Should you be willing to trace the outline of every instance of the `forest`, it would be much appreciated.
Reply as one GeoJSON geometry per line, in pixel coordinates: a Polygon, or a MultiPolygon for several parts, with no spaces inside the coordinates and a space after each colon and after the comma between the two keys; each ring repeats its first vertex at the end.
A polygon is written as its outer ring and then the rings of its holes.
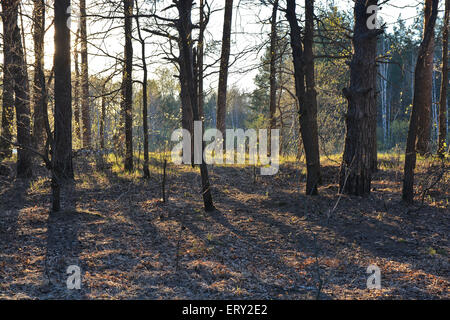
{"type": "Polygon", "coordinates": [[[450,0],[36,0],[1,0],[0,51],[0,300],[86,300],[433,300],[450,299],[450,211],[448,49],[450,0]]]}

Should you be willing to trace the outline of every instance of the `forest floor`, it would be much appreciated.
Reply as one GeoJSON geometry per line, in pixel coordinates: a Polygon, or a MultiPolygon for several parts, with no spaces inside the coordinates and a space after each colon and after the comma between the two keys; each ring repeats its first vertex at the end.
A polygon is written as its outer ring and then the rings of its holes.
{"type": "Polygon", "coordinates": [[[198,169],[169,165],[167,182],[168,202],[161,202],[161,158],[154,154],[151,159],[152,178],[148,180],[140,179],[138,173],[131,175],[122,174],[116,165],[100,171],[89,157],[77,158],[75,162],[76,184],[64,188],[62,205],[65,211],[50,214],[50,179],[42,167],[30,181],[14,179],[12,163],[4,163],[11,168],[0,177],[0,299],[318,299],[450,299],[449,241],[450,229],[449,201],[450,179],[448,170],[442,175],[439,165],[430,161],[419,160],[417,171],[417,200],[415,206],[406,206],[401,200],[402,162],[398,156],[384,155],[380,160],[380,170],[374,177],[372,194],[366,197],[339,196],[337,182],[339,168],[337,159],[323,159],[323,181],[319,197],[304,196],[305,167],[297,161],[285,161],[276,176],[254,176],[253,166],[210,166],[212,193],[217,211],[206,214],[202,209],[198,169]],[[81,269],[81,290],[68,290],[66,285],[68,265],[78,265],[81,269]],[[367,267],[373,264],[381,269],[381,289],[367,289],[367,267]],[[430,189],[422,199],[421,192],[431,185],[430,189]]]}

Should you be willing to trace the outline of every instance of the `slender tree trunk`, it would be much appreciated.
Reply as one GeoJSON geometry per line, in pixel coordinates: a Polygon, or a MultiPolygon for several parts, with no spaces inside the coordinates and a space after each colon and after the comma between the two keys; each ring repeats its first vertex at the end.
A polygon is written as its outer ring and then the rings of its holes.
{"type": "Polygon", "coordinates": [[[311,179],[310,185],[313,187],[312,194],[316,193],[314,186],[316,189],[321,182],[320,167],[320,158],[318,132],[317,115],[317,95],[315,87],[315,66],[313,49],[314,41],[314,0],[305,0],[305,33],[304,44],[305,78],[306,90],[305,101],[307,113],[308,128],[311,130],[311,157],[307,164],[309,168],[311,179]]]}
{"type": "MultiPolygon", "coordinates": [[[[195,83],[194,66],[194,62],[192,46],[192,24],[191,20],[192,4],[192,0],[180,0],[176,2],[176,6],[179,12],[179,19],[177,23],[177,28],[179,33],[180,55],[179,59],[180,67],[180,73],[181,87],[184,87],[185,99],[190,103],[187,105],[182,105],[183,109],[188,107],[192,109],[191,111],[194,121],[200,121],[198,106],[198,97],[195,83]]],[[[213,211],[215,208],[213,204],[207,167],[205,162],[201,161],[200,168],[202,184],[202,193],[205,211],[213,211]]]]}
{"type": "Polygon", "coordinates": [[[373,5],[377,5],[378,0],[356,0],[354,10],[355,22],[353,40],[353,55],[350,67],[350,87],[343,90],[348,102],[348,109],[346,121],[347,129],[343,159],[340,176],[340,190],[345,193],[355,195],[362,195],[369,194],[371,190],[371,181],[375,155],[373,154],[376,149],[373,145],[376,141],[374,126],[377,120],[376,97],[376,84],[377,68],[376,64],[377,42],[377,36],[383,32],[382,30],[370,30],[367,26],[368,17],[367,8],[373,5]]]}
{"type": "Polygon", "coordinates": [[[34,64],[33,97],[34,120],[33,123],[33,139],[35,148],[40,152],[44,152],[46,136],[44,115],[47,108],[46,95],[46,87],[44,69],[44,46],[45,24],[45,0],[34,0],[33,20],[34,30],[33,36],[34,40],[35,61],[34,64]]]}
{"type": "Polygon", "coordinates": [[[105,98],[106,92],[106,82],[105,82],[102,88],[101,107],[100,126],[100,147],[103,151],[105,148],[105,137],[104,133],[105,129],[106,113],[106,96],[105,98]]]}
{"type": "MultiPolygon", "coordinates": [[[[307,91],[305,87],[305,53],[302,46],[301,30],[298,24],[296,13],[296,5],[295,0],[287,0],[286,16],[290,26],[291,34],[291,44],[293,55],[296,94],[298,100],[300,127],[306,158],[307,172],[306,195],[316,195],[318,192],[318,185],[320,181],[320,163],[318,162],[317,125],[314,120],[316,111],[311,109],[314,104],[308,103],[308,97],[311,97],[311,91],[307,97],[307,91]]],[[[308,84],[311,85],[311,79],[308,77],[308,84]]]]}
{"type": "Polygon", "coordinates": [[[87,33],[86,3],[86,0],[80,0],[80,37],[81,51],[80,49],[81,57],[81,90],[82,88],[81,103],[82,126],[83,132],[83,148],[91,148],[91,125],[90,120],[89,97],[89,85],[88,62],[88,56],[87,33]]]}
{"type": "MultiPolygon", "coordinates": [[[[137,29],[140,43],[141,43],[141,57],[143,72],[143,84],[142,115],[143,121],[144,159],[143,170],[144,178],[150,178],[149,165],[149,149],[148,126],[148,70],[146,60],[145,40],[142,35],[139,22],[139,18],[136,18],[137,29]]],[[[136,1],[136,5],[137,15],[139,15],[139,10],[137,0],[136,1]]]]}
{"type": "Polygon", "coordinates": [[[430,8],[431,12],[428,19],[422,42],[419,48],[418,56],[415,70],[414,93],[413,104],[407,140],[405,156],[404,177],[402,195],[403,200],[412,204],[414,197],[414,171],[416,163],[416,138],[418,138],[418,129],[420,118],[420,114],[422,110],[424,101],[424,96],[422,84],[426,82],[428,78],[427,70],[430,68],[429,63],[429,52],[430,42],[432,42],[434,37],[434,31],[438,10],[438,0],[433,0],[430,8]]]}
{"type": "Polygon", "coordinates": [[[445,14],[443,30],[443,35],[442,62],[443,60],[442,71],[441,90],[440,97],[439,120],[439,130],[438,149],[438,153],[442,158],[446,151],[447,120],[447,88],[449,79],[448,76],[448,42],[450,6],[450,0],[445,0],[445,14]]]}
{"type": "Polygon", "coordinates": [[[70,0],[57,0],[54,6],[55,45],[54,62],[54,76],[55,74],[54,89],[55,93],[54,97],[55,101],[54,124],[54,143],[52,152],[52,156],[54,172],[54,181],[59,187],[62,181],[67,180],[71,180],[74,178],[72,161],[72,119],[71,96],[71,72],[70,35],[70,31],[67,25],[69,15],[67,10],[70,5],[70,0]]]}
{"type": "Polygon", "coordinates": [[[198,103],[199,115],[202,120],[202,124],[204,121],[204,85],[203,81],[204,69],[203,71],[204,65],[204,34],[206,27],[206,23],[204,15],[205,15],[204,10],[204,0],[200,0],[199,12],[200,18],[200,28],[199,33],[197,58],[198,76],[198,103]]]}
{"type": "Polygon", "coordinates": [[[132,129],[133,120],[132,117],[132,70],[133,58],[132,35],[132,22],[133,8],[134,0],[123,0],[124,5],[125,21],[124,30],[125,28],[125,63],[123,72],[122,95],[122,109],[124,122],[125,148],[126,146],[125,163],[125,171],[132,172],[133,168],[133,152],[132,129]]]}
{"type": "Polygon", "coordinates": [[[221,131],[225,137],[226,123],[226,113],[227,91],[228,72],[229,66],[229,62],[231,43],[231,31],[233,8],[233,0],[225,0],[225,11],[223,28],[222,49],[220,64],[219,79],[218,93],[217,102],[217,118],[216,125],[217,129],[221,131]]]}
{"type": "MultiPolygon", "coordinates": [[[[277,68],[276,64],[278,59],[277,38],[277,20],[279,0],[275,0],[272,7],[271,27],[270,42],[270,83],[269,106],[269,113],[270,129],[276,129],[276,119],[275,115],[276,113],[277,99],[276,95],[277,91],[277,82],[276,78],[277,68]]],[[[271,131],[269,131],[269,145],[271,145],[271,131]]],[[[269,146],[269,150],[271,149],[269,146]]]]}
{"type": "Polygon", "coordinates": [[[83,140],[81,126],[82,121],[80,121],[81,117],[80,104],[80,80],[79,57],[79,53],[78,49],[80,29],[78,29],[76,35],[74,46],[74,50],[73,54],[74,56],[75,78],[73,92],[74,90],[74,97],[73,101],[74,105],[75,130],[75,135],[79,140],[82,148],[83,140]]]}
{"type": "MultiPolygon", "coordinates": [[[[416,98],[418,101],[420,107],[419,112],[419,117],[417,125],[417,140],[416,145],[417,151],[422,155],[430,154],[431,124],[432,91],[433,69],[435,34],[434,28],[433,27],[430,40],[426,49],[424,62],[427,67],[422,70],[423,74],[420,79],[422,82],[417,84],[422,89],[417,94],[416,98]]],[[[431,21],[432,5],[433,0],[425,0],[424,27],[424,33],[425,33],[431,21]]]]}

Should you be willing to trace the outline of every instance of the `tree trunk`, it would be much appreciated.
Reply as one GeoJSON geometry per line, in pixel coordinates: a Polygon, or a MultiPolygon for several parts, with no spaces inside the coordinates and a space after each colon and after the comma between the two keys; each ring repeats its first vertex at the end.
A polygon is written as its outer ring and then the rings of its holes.
{"type": "MultiPolygon", "coordinates": [[[[6,91],[4,105],[15,105],[17,133],[17,143],[25,148],[18,147],[17,151],[17,176],[21,178],[29,178],[32,174],[32,160],[30,152],[27,148],[31,147],[30,115],[30,98],[28,77],[21,34],[18,22],[18,8],[21,1],[14,0],[2,1],[4,33],[4,53],[5,59],[4,72],[4,76],[11,85],[4,86],[3,90],[6,91]],[[8,92],[12,88],[14,92],[8,92]]],[[[10,127],[12,124],[8,118],[10,116],[8,107],[4,107],[6,119],[8,120],[10,127]]]]}
{"type": "Polygon", "coordinates": [[[305,72],[306,95],[305,106],[308,115],[306,120],[309,122],[308,127],[311,131],[311,137],[310,150],[311,157],[307,164],[311,173],[311,180],[309,184],[312,188],[312,190],[306,194],[317,193],[317,190],[313,190],[321,183],[320,166],[320,158],[318,132],[317,117],[317,95],[315,87],[315,69],[313,48],[314,42],[314,0],[305,0],[305,29],[304,50],[305,72]]]}
{"type": "MultiPolygon", "coordinates": [[[[278,59],[277,48],[277,20],[279,0],[275,0],[273,4],[272,11],[271,23],[270,46],[270,83],[269,106],[269,113],[270,129],[276,129],[276,120],[275,116],[276,112],[277,100],[276,94],[277,90],[277,86],[276,75],[277,71],[276,64],[278,59]]],[[[269,150],[271,150],[271,131],[269,131],[269,150]]]]}
{"type": "Polygon", "coordinates": [[[439,120],[439,128],[438,151],[438,155],[443,157],[446,151],[447,120],[447,88],[449,79],[448,78],[448,36],[449,30],[450,0],[445,0],[445,16],[444,21],[443,32],[442,65],[442,71],[441,90],[440,97],[439,120]]]}
{"type": "MultiPolygon", "coordinates": [[[[434,47],[434,41],[435,33],[434,26],[431,30],[431,37],[426,49],[424,61],[426,67],[422,71],[422,75],[420,78],[421,82],[416,84],[421,88],[416,97],[419,106],[418,115],[419,117],[417,125],[417,140],[416,145],[417,151],[422,155],[430,154],[431,124],[432,91],[432,83],[433,79],[432,75],[433,71],[434,47]]],[[[424,27],[424,35],[431,21],[432,5],[433,0],[425,0],[424,27]]]]}
{"type": "Polygon", "coordinates": [[[371,192],[371,181],[375,155],[376,132],[374,128],[377,118],[376,95],[376,83],[377,69],[376,62],[377,36],[383,32],[382,30],[370,30],[367,26],[368,15],[367,8],[372,5],[377,5],[378,0],[356,0],[354,10],[355,22],[353,40],[353,55],[350,67],[350,87],[342,90],[348,101],[348,109],[346,121],[347,131],[342,165],[340,175],[340,188],[341,192],[354,195],[365,195],[371,192]]]}
{"type": "MultiPolygon", "coordinates": [[[[192,4],[192,0],[180,0],[175,3],[179,12],[179,18],[177,22],[177,28],[179,33],[180,57],[179,56],[181,86],[184,91],[185,97],[185,101],[190,103],[182,106],[183,109],[187,108],[191,108],[191,112],[193,116],[193,121],[200,121],[200,118],[198,108],[198,96],[196,90],[194,70],[194,63],[192,45],[192,24],[191,20],[192,4]]],[[[212,211],[215,209],[211,194],[210,185],[206,163],[202,161],[200,168],[202,184],[202,193],[205,211],[212,211]]]]}
{"type": "Polygon", "coordinates": [[[418,136],[418,127],[420,119],[420,113],[423,109],[424,97],[423,89],[422,85],[427,81],[429,65],[429,52],[430,42],[432,42],[434,37],[434,31],[438,10],[438,0],[433,0],[431,6],[431,12],[428,19],[422,42],[419,48],[418,56],[415,70],[414,93],[413,104],[407,139],[405,158],[404,177],[402,195],[403,200],[412,204],[414,197],[414,171],[416,163],[416,139],[418,136]]]}
{"type": "Polygon", "coordinates": [[[123,0],[124,6],[125,22],[124,26],[125,32],[125,63],[123,71],[122,96],[122,108],[124,124],[124,130],[126,150],[125,159],[125,171],[132,172],[133,168],[133,154],[132,131],[132,82],[133,47],[132,46],[132,26],[133,4],[133,0],[123,0]]]}
{"type": "Polygon", "coordinates": [[[83,148],[91,148],[91,126],[90,121],[89,98],[89,85],[88,62],[87,30],[86,5],[86,0],[80,0],[80,40],[81,48],[80,52],[81,56],[81,90],[82,88],[81,103],[82,126],[83,134],[83,148]]]}
{"type": "Polygon", "coordinates": [[[35,61],[34,64],[33,95],[33,107],[34,111],[33,132],[33,140],[35,148],[40,152],[44,152],[46,136],[44,115],[45,115],[47,107],[46,91],[46,87],[44,69],[44,46],[45,24],[45,0],[34,0],[33,20],[34,30],[33,36],[34,40],[35,61]]]}
{"type": "Polygon", "coordinates": [[[226,111],[227,89],[229,62],[231,42],[231,31],[233,8],[233,0],[225,0],[225,11],[223,28],[222,49],[221,57],[220,62],[219,81],[217,103],[217,116],[216,126],[219,131],[225,136],[226,124],[226,111]]]}
{"type": "Polygon", "coordinates": [[[74,57],[75,77],[73,92],[74,90],[74,97],[73,101],[74,105],[75,130],[76,136],[79,140],[82,147],[83,142],[80,117],[81,117],[80,104],[80,81],[79,58],[79,50],[78,52],[79,36],[80,31],[78,28],[76,35],[74,47],[74,54],[73,52],[74,57]]]}
{"type": "MultiPolygon", "coordinates": [[[[145,40],[142,35],[139,22],[139,18],[136,18],[137,29],[140,43],[141,43],[141,57],[143,72],[143,86],[142,111],[143,125],[144,155],[144,159],[143,170],[144,178],[148,179],[150,177],[149,166],[149,149],[148,126],[148,70],[146,60],[145,40]]],[[[139,12],[137,0],[136,1],[137,15],[139,15],[139,12]]]]}
{"type": "MultiPolygon", "coordinates": [[[[286,16],[290,26],[291,34],[291,44],[293,56],[295,81],[296,95],[299,107],[299,113],[300,129],[306,157],[307,172],[306,195],[316,195],[318,192],[318,186],[320,179],[320,164],[318,160],[319,155],[318,151],[317,124],[315,119],[317,111],[312,109],[313,105],[308,98],[311,98],[311,92],[307,92],[305,86],[305,64],[306,60],[305,53],[303,52],[301,32],[296,15],[296,5],[295,0],[287,0],[286,16]]],[[[311,74],[308,74],[308,85],[311,85],[311,74]]],[[[307,49],[312,50],[312,47],[307,49]]],[[[307,53],[311,54],[312,51],[307,53]]]]}
{"type": "Polygon", "coordinates": [[[52,156],[55,182],[59,185],[65,180],[71,180],[74,178],[72,161],[72,119],[71,96],[71,78],[70,31],[67,25],[67,21],[69,14],[67,10],[70,5],[70,0],[61,0],[55,1],[54,12],[55,42],[54,65],[54,92],[55,105],[54,120],[54,144],[52,152],[52,156]]]}
{"type": "MultiPolygon", "coordinates": [[[[14,117],[14,79],[12,71],[13,59],[11,44],[13,43],[13,38],[12,40],[13,33],[12,15],[14,14],[12,6],[13,0],[2,1],[2,9],[3,15],[2,19],[3,25],[3,77],[2,100],[2,131],[1,133],[4,138],[10,141],[12,140],[12,133],[14,117]]],[[[0,160],[3,158],[8,158],[12,156],[12,145],[7,141],[0,138],[0,160]]]]}

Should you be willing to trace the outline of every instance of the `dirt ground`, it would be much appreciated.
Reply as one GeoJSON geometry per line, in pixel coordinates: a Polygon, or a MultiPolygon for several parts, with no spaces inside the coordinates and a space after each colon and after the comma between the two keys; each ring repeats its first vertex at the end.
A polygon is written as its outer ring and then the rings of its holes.
{"type": "Polygon", "coordinates": [[[218,210],[212,213],[203,213],[198,168],[168,166],[168,203],[161,203],[159,160],[152,158],[152,178],[146,182],[136,175],[126,176],[111,168],[101,172],[83,158],[76,161],[76,182],[63,191],[62,213],[50,213],[50,181],[44,168],[30,181],[14,180],[12,164],[9,174],[0,176],[0,299],[360,299],[450,299],[449,246],[449,171],[426,193],[422,204],[421,190],[434,179],[429,164],[419,164],[418,184],[423,183],[418,189],[417,205],[407,207],[401,200],[401,165],[389,160],[381,161],[380,171],[374,175],[372,195],[363,198],[338,195],[338,165],[332,162],[325,163],[323,170],[324,181],[318,197],[308,197],[303,194],[305,178],[303,165],[292,162],[283,164],[278,175],[271,177],[254,176],[253,167],[210,167],[213,199],[218,210]],[[67,290],[67,268],[70,264],[81,267],[82,282],[81,290],[67,290]],[[367,267],[373,264],[381,269],[381,290],[367,289],[367,267]]]}

